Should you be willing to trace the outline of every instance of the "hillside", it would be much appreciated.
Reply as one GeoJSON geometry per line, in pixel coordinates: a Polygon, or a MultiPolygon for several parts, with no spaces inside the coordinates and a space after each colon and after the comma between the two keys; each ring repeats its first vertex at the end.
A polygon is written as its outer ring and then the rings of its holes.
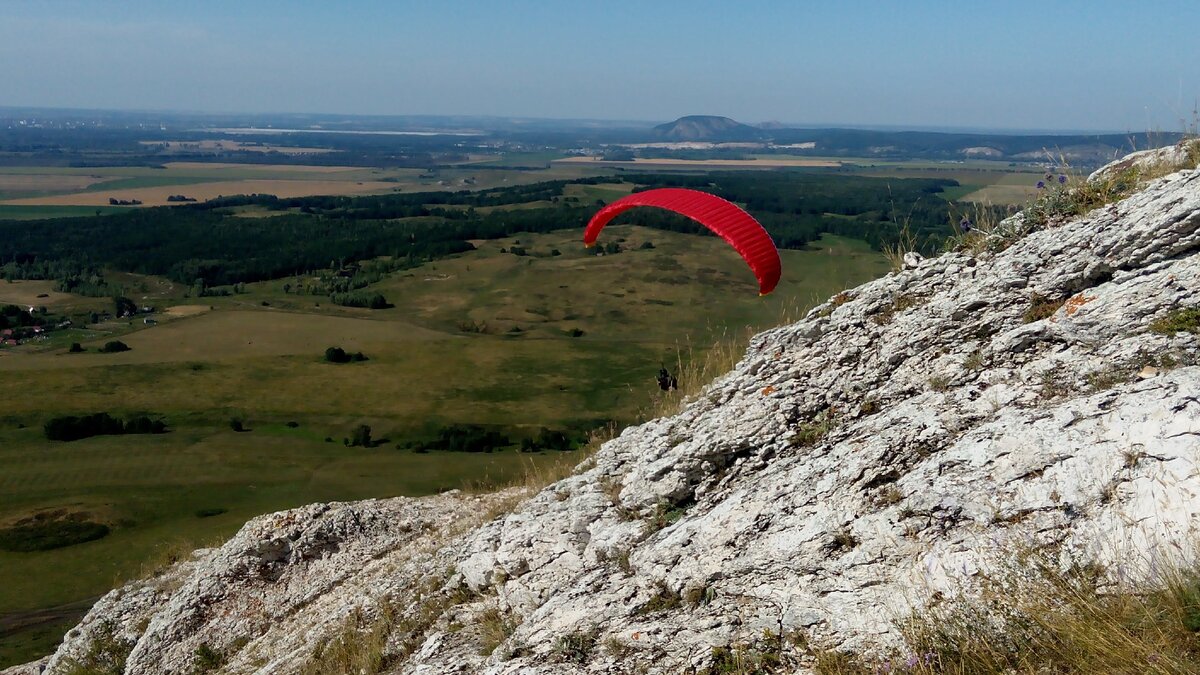
{"type": "MultiPolygon", "coordinates": [[[[798,322],[759,334],[733,370],[687,400],[678,413],[627,429],[569,475],[542,488],[314,505],[254,518],[232,540],[105,595],[46,664],[48,673],[68,673],[74,664],[115,663],[127,673],[474,673],[862,672],[896,657],[906,672],[942,672],[953,655],[914,638],[909,619],[964,605],[1015,566],[1020,577],[1043,567],[1109,589],[1191,562],[1200,508],[1200,343],[1194,308],[1200,304],[1200,170],[1188,169],[1152,180],[1133,195],[1070,219],[1048,201],[1044,223],[1018,216],[933,259],[909,253],[902,270],[829,299],[798,322]]],[[[1079,671],[1184,672],[1189,653],[1163,650],[1079,671]]],[[[1095,180],[1124,181],[1120,166],[1095,180]]]]}

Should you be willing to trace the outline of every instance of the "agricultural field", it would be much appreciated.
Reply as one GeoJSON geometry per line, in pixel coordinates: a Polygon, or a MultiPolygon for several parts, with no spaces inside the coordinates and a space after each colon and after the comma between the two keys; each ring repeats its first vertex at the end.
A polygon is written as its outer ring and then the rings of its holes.
{"type": "Polygon", "coordinates": [[[60,217],[64,215],[93,215],[97,209],[110,208],[110,200],[141,202],[141,206],[170,205],[169,196],[180,195],[199,201],[239,194],[271,194],[282,198],[321,195],[354,195],[491,188],[564,178],[574,178],[601,173],[601,167],[549,167],[544,170],[527,170],[468,165],[429,170],[401,168],[381,169],[353,167],[182,162],[169,162],[161,168],[137,167],[68,168],[52,167],[0,167],[0,218],[26,219],[60,217]]]}
{"type": "MultiPolygon", "coordinates": [[[[631,226],[609,226],[600,242],[620,244],[620,253],[599,256],[584,248],[575,229],[474,242],[478,250],[395,273],[363,290],[383,293],[395,306],[374,311],[330,305],[326,296],[296,295],[296,278],[247,284],[245,294],[190,299],[179,285],[157,277],[111,274],[140,303],[155,304],[157,325],[120,319],[87,326],[81,355],[67,353],[66,344],[25,345],[0,351],[0,376],[9,391],[38,393],[4,397],[0,411],[0,529],[41,514],[83,518],[111,528],[102,539],[39,552],[0,551],[6,582],[0,585],[0,664],[45,652],[86,600],[188,548],[227,537],[253,515],[316,501],[407,495],[513,480],[536,466],[572,457],[560,451],[518,452],[514,445],[545,427],[582,433],[611,419],[630,424],[677,404],[677,395],[660,393],[653,379],[661,362],[680,374],[684,389],[702,384],[688,379],[714,343],[741,344],[750,333],[786,321],[840,290],[887,272],[887,261],[860,241],[827,236],[808,251],[783,251],[784,279],[773,295],[758,298],[753,277],[722,240],[631,226]],[[50,417],[101,411],[121,417],[149,413],[167,422],[166,434],[99,436],[71,442],[47,441],[41,427],[50,417]],[[410,448],[450,424],[481,424],[508,435],[514,446],[494,453],[415,452],[410,448]],[[326,363],[322,353],[331,346],[365,354],[367,361],[343,364],[326,363]],[[347,448],[343,440],[364,423],[381,444],[347,448]],[[117,337],[132,349],[123,353],[100,354],[97,347],[117,337]]],[[[53,292],[50,282],[0,282],[0,303],[37,299],[52,312],[97,308],[112,301],[53,292]]],[[[627,185],[575,186],[588,196],[627,190],[627,185]]]]}
{"type": "Polygon", "coordinates": [[[980,203],[1001,206],[1018,206],[1026,203],[1037,194],[1036,184],[1044,174],[1040,168],[1027,166],[1013,167],[1005,163],[974,160],[969,162],[955,163],[908,162],[861,164],[843,167],[846,173],[872,177],[919,178],[945,178],[958,181],[961,186],[948,189],[939,196],[949,201],[980,203]]]}
{"type": "Polygon", "coordinates": [[[782,156],[778,155],[762,155],[751,159],[705,159],[697,160],[662,158],[636,158],[628,161],[614,160],[606,160],[599,157],[572,157],[554,160],[552,165],[593,165],[609,167],[622,167],[643,170],[681,169],[704,170],[723,169],[833,168],[841,166],[842,160],[819,158],[782,156]]]}

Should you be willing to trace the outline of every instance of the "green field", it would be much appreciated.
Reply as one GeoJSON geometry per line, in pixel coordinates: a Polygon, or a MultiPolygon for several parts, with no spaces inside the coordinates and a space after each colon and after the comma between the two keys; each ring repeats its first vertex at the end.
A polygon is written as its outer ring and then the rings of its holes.
{"type": "MultiPolygon", "coordinates": [[[[519,476],[533,462],[554,461],[560,454],[414,452],[397,447],[450,423],[494,424],[515,440],[545,427],[583,429],[610,418],[628,422],[649,416],[662,400],[653,379],[659,366],[700,357],[712,342],[769,327],[836,292],[886,272],[886,261],[859,241],[827,237],[812,251],[783,251],[784,277],[776,292],[763,299],[743,262],[721,240],[629,226],[607,227],[600,242],[620,242],[622,253],[591,256],[574,230],[475,242],[479,250],[393,275],[364,290],[382,292],[396,307],[377,311],[332,306],[326,297],[284,293],[285,279],[249,285],[246,295],[186,299],[178,285],[162,279],[113,274],[112,280],[139,292],[130,296],[160,308],[158,326],[123,319],[89,327],[85,354],[66,354],[63,341],[0,351],[0,375],[10,393],[0,403],[0,527],[48,509],[84,514],[113,528],[104,539],[39,553],[0,552],[0,620],[100,595],[119,580],[134,576],[170,542],[212,542],[228,536],[253,515],[316,501],[417,494],[519,476]],[[151,411],[168,421],[169,434],[96,437],[68,443],[45,441],[40,427],[51,416],[101,411],[122,415],[151,411]],[[342,439],[364,422],[386,443],[369,449],[344,447],[342,439]],[[367,362],[337,365],[320,358],[329,345],[367,354],[367,362]],[[94,349],[117,336],[132,350],[102,355],[94,349]],[[244,418],[249,432],[232,431],[230,418],[244,418]],[[195,515],[205,509],[225,511],[207,519],[195,515]],[[506,252],[522,246],[529,255],[506,252]]],[[[102,307],[111,301],[52,292],[51,282],[0,283],[0,301],[36,299],[53,311],[102,307]]],[[[58,629],[48,623],[0,638],[0,665],[46,652],[58,629]]]]}

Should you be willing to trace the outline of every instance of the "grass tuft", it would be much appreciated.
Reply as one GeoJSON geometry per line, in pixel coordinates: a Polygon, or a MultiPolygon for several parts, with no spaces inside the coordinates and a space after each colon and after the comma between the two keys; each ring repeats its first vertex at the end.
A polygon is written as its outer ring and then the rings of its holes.
{"type": "Polygon", "coordinates": [[[1182,332],[1200,333],[1200,306],[1176,309],[1151,323],[1150,329],[1154,332],[1167,335],[1171,335],[1182,332]]]}
{"type": "Polygon", "coordinates": [[[585,664],[589,661],[598,641],[598,630],[594,628],[583,630],[577,630],[573,632],[559,637],[555,644],[554,653],[558,660],[581,665],[585,664]]]}

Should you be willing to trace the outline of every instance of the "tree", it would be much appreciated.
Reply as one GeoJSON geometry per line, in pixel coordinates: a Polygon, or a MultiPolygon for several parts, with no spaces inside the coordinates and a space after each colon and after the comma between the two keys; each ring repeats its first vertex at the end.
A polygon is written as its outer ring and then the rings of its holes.
{"type": "Polygon", "coordinates": [[[368,448],[372,447],[371,428],[367,425],[363,424],[356,427],[351,437],[350,446],[364,447],[368,448]]]}
{"type": "Polygon", "coordinates": [[[121,296],[115,296],[113,300],[116,314],[118,317],[131,316],[137,313],[137,307],[135,303],[127,297],[121,296]]]}
{"type": "Polygon", "coordinates": [[[80,343],[74,342],[70,345],[69,352],[72,353],[80,353],[84,351],[80,343]]]}

